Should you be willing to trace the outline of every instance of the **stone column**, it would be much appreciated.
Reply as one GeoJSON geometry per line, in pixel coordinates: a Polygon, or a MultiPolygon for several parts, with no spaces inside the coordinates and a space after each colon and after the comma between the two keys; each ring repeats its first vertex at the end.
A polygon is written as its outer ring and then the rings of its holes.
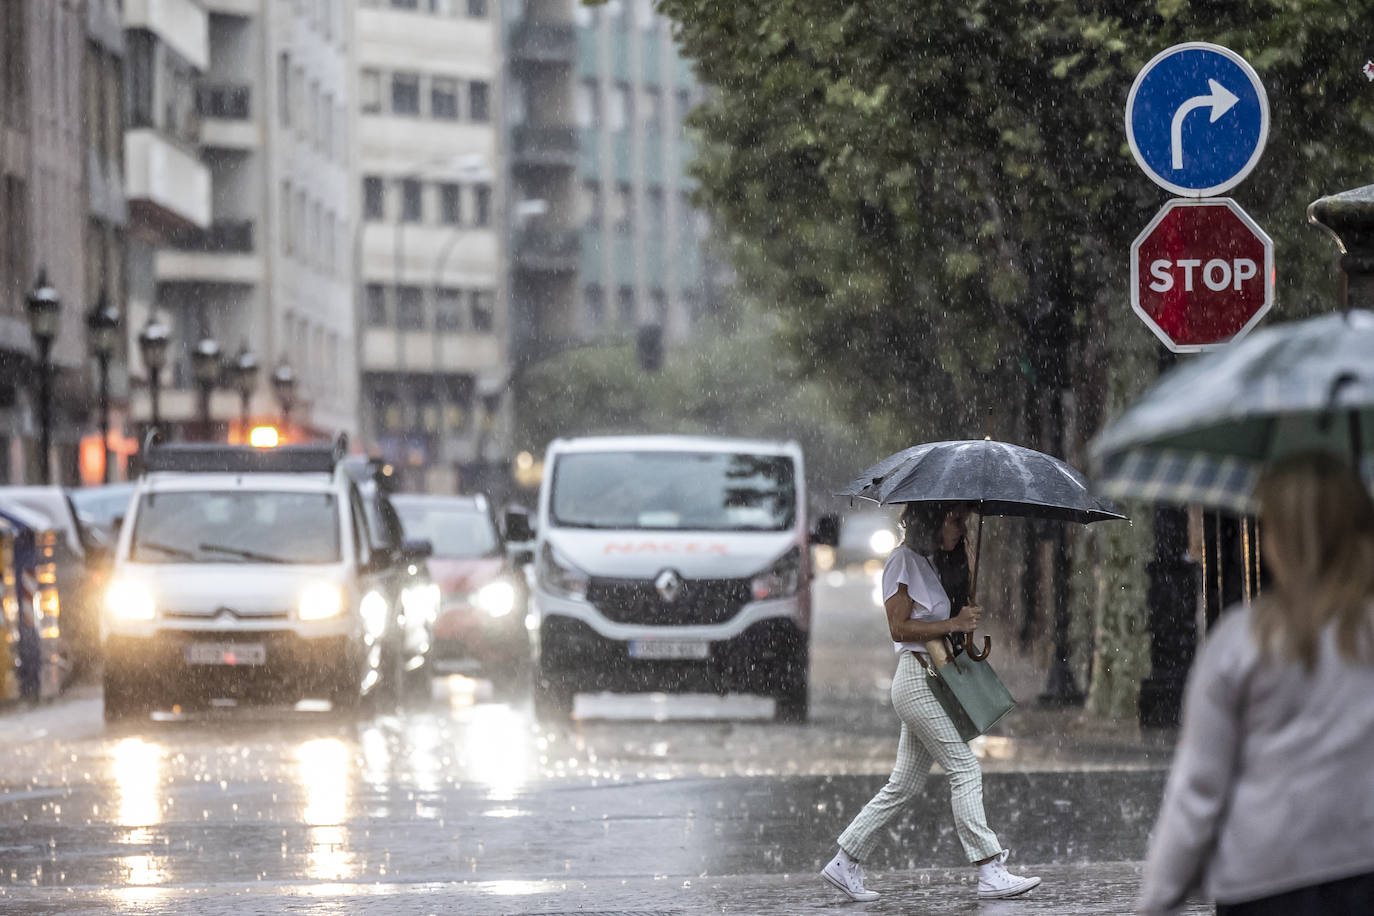
{"type": "Polygon", "coordinates": [[[1341,308],[1374,309],[1374,183],[1363,187],[1320,198],[1309,205],[1307,212],[1309,222],[1322,226],[1331,234],[1341,253],[1339,263],[1343,273],[1342,280],[1341,308]]]}

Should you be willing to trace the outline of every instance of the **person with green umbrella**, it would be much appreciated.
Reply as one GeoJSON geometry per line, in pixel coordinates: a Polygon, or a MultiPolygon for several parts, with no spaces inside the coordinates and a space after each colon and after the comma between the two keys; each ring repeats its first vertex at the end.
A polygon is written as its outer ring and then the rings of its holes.
{"type": "Polygon", "coordinates": [[[1219,916],[1337,916],[1374,913],[1374,629],[1374,500],[1350,463],[1330,452],[1305,452],[1276,460],[1262,475],[1253,495],[1265,534],[1261,549],[1275,584],[1250,606],[1228,611],[1211,630],[1189,677],[1178,745],[1147,860],[1138,911],[1153,916],[1177,912],[1188,897],[1201,892],[1216,902],[1219,916]]]}

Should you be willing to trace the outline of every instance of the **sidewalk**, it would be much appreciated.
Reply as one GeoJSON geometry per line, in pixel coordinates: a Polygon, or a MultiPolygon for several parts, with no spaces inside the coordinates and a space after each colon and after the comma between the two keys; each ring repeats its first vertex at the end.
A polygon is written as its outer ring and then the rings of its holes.
{"type": "MultiPolygon", "coordinates": [[[[0,887],[0,914],[23,913],[35,916],[95,916],[117,910],[149,916],[192,912],[206,916],[234,916],[246,912],[270,916],[346,913],[362,916],[426,916],[443,912],[476,916],[697,916],[707,914],[740,914],[744,916],[802,916],[806,914],[926,914],[930,916],[1007,916],[1058,914],[1065,916],[1120,916],[1131,913],[1140,878],[1139,863],[1119,862],[1028,868],[1045,883],[1023,897],[1005,901],[978,901],[971,868],[872,872],[868,885],[883,895],[875,903],[853,904],[813,874],[747,875],[723,877],[683,876],[620,879],[360,884],[226,885],[110,890],[78,888],[68,892],[0,887]]],[[[1196,905],[1184,911],[1191,916],[1213,912],[1208,906],[1196,905]]]]}

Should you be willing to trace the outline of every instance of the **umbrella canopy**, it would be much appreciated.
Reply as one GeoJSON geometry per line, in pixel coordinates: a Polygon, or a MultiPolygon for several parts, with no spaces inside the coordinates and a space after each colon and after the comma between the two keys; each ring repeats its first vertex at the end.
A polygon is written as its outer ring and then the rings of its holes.
{"type": "Polygon", "coordinates": [[[1253,513],[1252,492],[1266,463],[1297,451],[1321,449],[1351,456],[1357,463],[1374,447],[1374,312],[1355,310],[1267,327],[1219,350],[1197,357],[1166,374],[1127,411],[1100,434],[1091,447],[1092,470],[1098,491],[1113,498],[1198,504],[1243,514],[1253,513]]]}
{"type": "Polygon", "coordinates": [[[982,515],[1027,517],[1087,523],[1124,517],[1110,503],[1092,494],[1083,475],[1062,461],[1041,452],[1003,442],[985,439],[936,442],[918,445],[895,454],[872,466],[841,491],[838,495],[869,499],[882,504],[917,502],[976,502],[982,515]]]}

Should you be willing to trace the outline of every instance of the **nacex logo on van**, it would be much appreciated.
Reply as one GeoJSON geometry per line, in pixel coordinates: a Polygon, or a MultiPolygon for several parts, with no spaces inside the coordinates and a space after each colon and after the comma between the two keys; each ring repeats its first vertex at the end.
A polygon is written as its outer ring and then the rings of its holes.
{"type": "Polygon", "coordinates": [[[707,543],[689,542],[680,544],[646,541],[637,543],[631,542],[607,542],[604,546],[604,554],[639,554],[644,553],[716,555],[723,556],[729,555],[728,546],[723,543],[707,543]]]}

